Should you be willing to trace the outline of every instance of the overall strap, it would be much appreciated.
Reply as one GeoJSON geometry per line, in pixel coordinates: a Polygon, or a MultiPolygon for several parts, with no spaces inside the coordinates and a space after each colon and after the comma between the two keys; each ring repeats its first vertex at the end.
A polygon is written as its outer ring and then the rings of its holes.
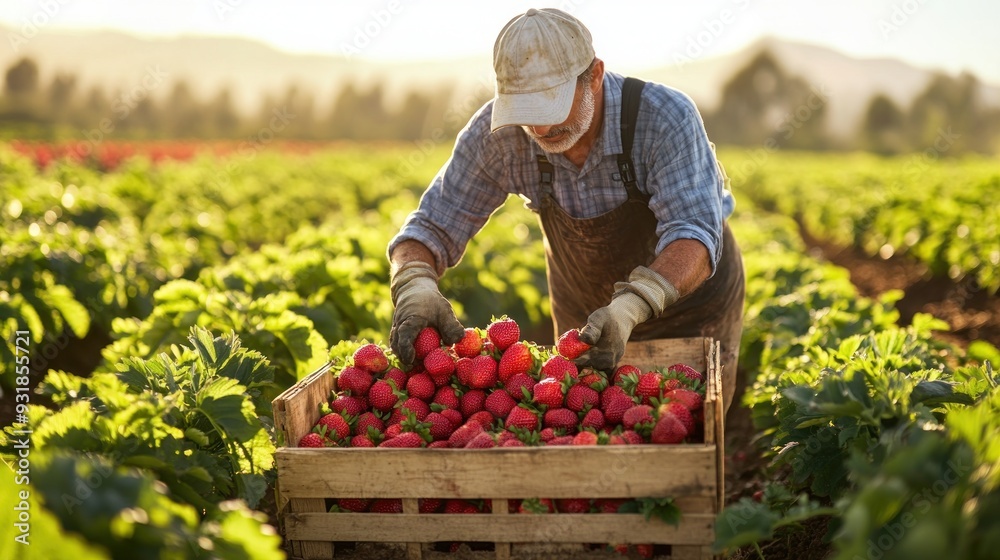
{"type": "Polygon", "coordinates": [[[624,80],[622,92],[621,133],[623,152],[617,156],[619,171],[623,182],[631,197],[641,197],[637,183],[632,156],[632,151],[641,95],[645,82],[636,78],[629,77],[624,80]]]}
{"type": "Polygon", "coordinates": [[[539,154],[536,159],[539,171],[539,182],[541,194],[540,206],[545,207],[554,204],[553,184],[554,178],[554,167],[544,154],[539,154]]]}

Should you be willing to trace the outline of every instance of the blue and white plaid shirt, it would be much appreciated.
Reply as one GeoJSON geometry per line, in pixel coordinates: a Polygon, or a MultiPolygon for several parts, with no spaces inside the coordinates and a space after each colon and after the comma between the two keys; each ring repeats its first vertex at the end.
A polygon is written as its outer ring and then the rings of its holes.
{"type": "MultiPolygon", "coordinates": [[[[673,241],[683,238],[701,240],[712,256],[712,274],[721,254],[723,222],[733,212],[734,202],[696,106],[686,94],[658,83],[648,83],[643,90],[633,147],[633,161],[640,191],[651,196],[649,205],[657,219],[657,254],[673,241]]],[[[390,243],[387,254],[402,240],[413,239],[422,243],[433,253],[441,273],[459,262],[469,240],[483,227],[492,213],[512,194],[525,198],[528,209],[538,212],[541,194],[536,156],[544,153],[521,127],[512,126],[490,133],[492,100],[479,110],[459,134],[451,156],[432,181],[419,204],[390,243]]],[[[605,106],[602,131],[581,169],[560,154],[546,154],[556,169],[552,187],[557,204],[574,218],[591,218],[615,209],[628,198],[619,174],[616,156],[623,150],[620,130],[623,76],[606,71],[603,85],[605,106]]]]}

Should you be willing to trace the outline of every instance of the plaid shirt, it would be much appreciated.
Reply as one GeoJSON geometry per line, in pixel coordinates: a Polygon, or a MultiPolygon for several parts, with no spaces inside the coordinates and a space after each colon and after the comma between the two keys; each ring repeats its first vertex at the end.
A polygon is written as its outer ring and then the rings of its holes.
{"type": "MultiPolygon", "coordinates": [[[[672,241],[683,238],[701,240],[712,256],[712,274],[721,253],[723,222],[734,210],[734,199],[725,186],[725,175],[716,158],[713,145],[709,142],[699,113],[692,100],[683,93],[663,85],[648,82],[643,91],[633,147],[633,161],[640,191],[650,196],[649,205],[657,219],[657,255],[672,241]]],[[[492,100],[479,110],[459,134],[451,156],[433,180],[418,205],[388,246],[388,255],[401,240],[412,239],[422,242],[436,258],[440,273],[458,263],[470,239],[484,226],[490,216],[511,194],[525,198],[528,209],[538,212],[540,199],[539,172],[535,155],[544,153],[520,127],[512,126],[490,133],[492,100]]],[[[546,154],[556,169],[552,187],[557,204],[574,218],[591,218],[612,210],[627,200],[627,192],[621,180],[616,157],[623,150],[620,130],[623,76],[606,71],[603,86],[605,104],[602,130],[581,169],[560,154],[546,154]]]]}

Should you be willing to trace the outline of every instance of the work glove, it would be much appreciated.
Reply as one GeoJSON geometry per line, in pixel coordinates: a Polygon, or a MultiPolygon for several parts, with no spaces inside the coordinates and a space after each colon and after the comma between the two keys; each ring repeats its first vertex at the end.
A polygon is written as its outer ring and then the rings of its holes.
{"type": "Polygon", "coordinates": [[[635,326],[661,314],[665,308],[677,301],[679,295],[675,287],[667,280],[647,267],[639,266],[632,271],[627,282],[619,282],[615,284],[615,291],[609,304],[591,313],[586,324],[581,330],[579,337],[582,342],[591,345],[590,349],[575,361],[579,366],[589,366],[607,372],[612,371],[624,354],[626,344],[635,326]]]}
{"type": "Polygon", "coordinates": [[[390,348],[405,366],[411,366],[415,358],[414,341],[421,330],[428,326],[435,327],[438,331],[444,344],[454,344],[464,337],[464,327],[458,320],[450,303],[440,292],[437,284],[438,276],[432,265],[419,261],[411,261],[400,267],[393,276],[390,283],[391,298],[395,308],[390,335],[390,348]]]}

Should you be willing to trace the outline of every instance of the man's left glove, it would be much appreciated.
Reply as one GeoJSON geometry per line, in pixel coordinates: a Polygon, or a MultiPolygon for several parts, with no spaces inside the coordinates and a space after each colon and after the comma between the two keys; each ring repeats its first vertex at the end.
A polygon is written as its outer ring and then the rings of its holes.
{"type": "Polygon", "coordinates": [[[390,283],[391,298],[395,307],[390,335],[390,347],[405,366],[412,365],[415,358],[414,341],[421,330],[428,326],[436,327],[444,344],[454,344],[464,337],[464,326],[458,321],[451,303],[440,293],[437,281],[439,276],[430,264],[419,261],[411,261],[401,266],[395,273],[390,283]]]}
{"type": "Polygon", "coordinates": [[[581,330],[579,338],[583,342],[589,344],[593,347],[575,361],[582,366],[587,365],[609,373],[618,363],[624,354],[625,346],[635,326],[659,315],[679,298],[678,291],[669,281],[647,267],[639,266],[632,271],[627,282],[615,283],[615,292],[609,305],[595,311],[589,316],[587,325],[581,330]]]}

